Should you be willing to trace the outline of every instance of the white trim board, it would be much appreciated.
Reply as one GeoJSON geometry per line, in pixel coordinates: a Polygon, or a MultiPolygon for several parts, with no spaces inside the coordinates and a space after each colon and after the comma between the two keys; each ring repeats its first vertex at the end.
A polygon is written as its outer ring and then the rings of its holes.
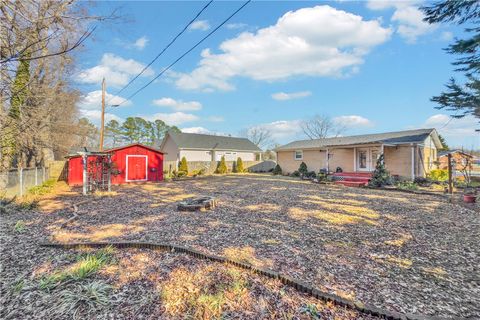
{"type": "Polygon", "coordinates": [[[148,156],[146,155],[126,155],[126,170],[125,181],[127,182],[144,181],[148,181],[148,156]],[[144,157],[145,159],[145,179],[137,180],[132,180],[128,179],[128,168],[129,158],[132,157],[144,157]]]}

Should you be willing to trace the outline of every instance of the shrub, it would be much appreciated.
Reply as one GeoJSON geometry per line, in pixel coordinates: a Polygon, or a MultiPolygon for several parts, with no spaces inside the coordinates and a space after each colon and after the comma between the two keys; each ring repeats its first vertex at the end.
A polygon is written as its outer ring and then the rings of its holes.
{"type": "Polygon", "coordinates": [[[307,174],[308,173],[308,169],[306,164],[303,162],[302,162],[299,167],[298,171],[301,176],[302,174],[302,176],[307,174]]]}
{"type": "Polygon", "coordinates": [[[432,182],[430,179],[422,177],[417,177],[414,179],[414,183],[420,186],[428,187],[429,186],[433,183],[432,182]]]}
{"type": "Polygon", "coordinates": [[[377,160],[376,167],[373,173],[372,178],[369,183],[370,186],[379,187],[383,187],[383,186],[391,184],[391,177],[389,171],[386,170],[384,163],[384,156],[382,153],[379,158],[377,160]]]}
{"type": "Polygon", "coordinates": [[[435,170],[431,170],[429,174],[428,175],[429,178],[434,181],[447,181],[448,179],[448,170],[436,169],[435,170]]]}
{"type": "Polygon", "coordinates": [[[311,171],[307,172],[304,176],[304,177],[309,178],[316,178],[317,175],[316,175],[315,171],[311,171]]]}
{"type": "Polygon", "coordinates": [[[418,185],[415,183],[411,181],[400,181],[402,182],[398,182],[396,186],[398,187],[396,188],[407,190],[418,190],[418,185]]]}
{"type": "Polygon", "coordinates": [[[201,168],[203,169],[195,170],[193,171],[192,174],[195,178],[195,176],[200,176],[205,174],[206,173],[206,169],[205,168],[201,168]]]}
{"type": "Polygon", "coordinates": [[[26,225],[24,221],[22,220],[18,220],[15,225],[14,227],[14,231],[20,233],[24,232],[26,227],[26,225]]]}
{"type": "Polygon", "coordinates": [[[237,173],[238,172],[237,167],[237,162],[235,161],[233,161],[232,167],[232,171],[233,173],[237,173]]]}
{"type": "Polygon", "coordinates": [[[216,173],[221,174],[226,174],[227,172],[227,168],[224,155],[222,156],[220,161],[217,166],[216,173]]]}
{"type": "Polygon", "coordinates": [[[282,170],[280,166],[278,165],[280,164],[276,164],[276,165],[273,170],[273,172],[272,170],[273,175],[280,175],[282,174],[282,170]]]}
{"type": "Polygon", "coordinates": [[[179,163],[178,168],[179,166],[178,171],[181,172],[185,172],[185,175],[188,175],[188,166],[187,161],[185,157],[182,157],[181,161],[179,163]]]}
{"type": "Polygon", "coordinates": [[[237,158],[236,167],[237,167],[237,171],[241,173],[245,171],[243,163],[243,160],[239,157],[237,158]]]}
{"type": "Polygon", "coordinates": [[[293,172],[290,174],[290,176],[295,177],[299,177],[300,176],[300,172],[298,170],[293,172]]]}
{"type": "Polygon", "coordinates": [[[44,195],[50,193],[53,189],[56,181],[54,180],[56,179],[51,179],[47,180],[40,185],[29,188],[27,192],[34,195],[44,195]]]}

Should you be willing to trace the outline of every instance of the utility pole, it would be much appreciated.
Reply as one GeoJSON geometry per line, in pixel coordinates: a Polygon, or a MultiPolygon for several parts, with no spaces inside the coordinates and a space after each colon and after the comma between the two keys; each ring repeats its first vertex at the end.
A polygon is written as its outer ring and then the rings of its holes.
{"type": "Polygon", "coordinates": [[[105,106],[105,93],[106,89],[105,78],[103,78],[102,83],[102,104],[101,121],[100,138],[100,142],[99,151],[103,151],[104,139],[104,126],[105,106]]]}

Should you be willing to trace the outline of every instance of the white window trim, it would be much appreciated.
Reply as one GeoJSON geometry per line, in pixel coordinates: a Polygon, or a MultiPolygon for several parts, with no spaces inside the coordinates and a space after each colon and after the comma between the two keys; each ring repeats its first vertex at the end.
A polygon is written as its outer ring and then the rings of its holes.
{"type": "Polygon", "coordinates": [[[295,161],[299,161],[303,160],[303,150],[295,150],[294,153],[294,159],[295,161]],[[299,158],[297,158],[297,152],[300,152],[301,153],[301,157],[299,158]]]}
{"type": "Polygon", "coordinates": [[[125,181],[128,182],[144,181],[148,181],[148,156],[146,155],[126,155],[126,172],[125,181]],[[128,162],[130,157],[144,157],[146,166],[145,171],[146,175],[146,179],[136,180],[132,180],[128,179],[128,162]]]}

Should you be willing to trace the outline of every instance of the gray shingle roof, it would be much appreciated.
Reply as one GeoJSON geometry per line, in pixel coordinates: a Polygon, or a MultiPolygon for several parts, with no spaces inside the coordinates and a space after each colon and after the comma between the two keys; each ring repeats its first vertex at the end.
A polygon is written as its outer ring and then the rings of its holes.
{"type": "Polygon", "coordinates": [[[169,135],[180,149],[201,149],[210,150],[214,149],[221,150],[246,151],[259,152],[262,150],[252,142],[246,138],[243,138],[224,136],[209,135],[203,134],[185,133],[169,132],[169,135]]]}
{"type": "Polygon", "coordinates": [[[294,141],[285,145],[276,148],[276,151],[300,149],[311,149],[338,146],[342,146],[375,143],[393,144],[416,143],[421,143],[436,129],[415,129],[417,130],[412,130],[393,132],[361,135],[340,137],[320,139],[294,141]]]}

